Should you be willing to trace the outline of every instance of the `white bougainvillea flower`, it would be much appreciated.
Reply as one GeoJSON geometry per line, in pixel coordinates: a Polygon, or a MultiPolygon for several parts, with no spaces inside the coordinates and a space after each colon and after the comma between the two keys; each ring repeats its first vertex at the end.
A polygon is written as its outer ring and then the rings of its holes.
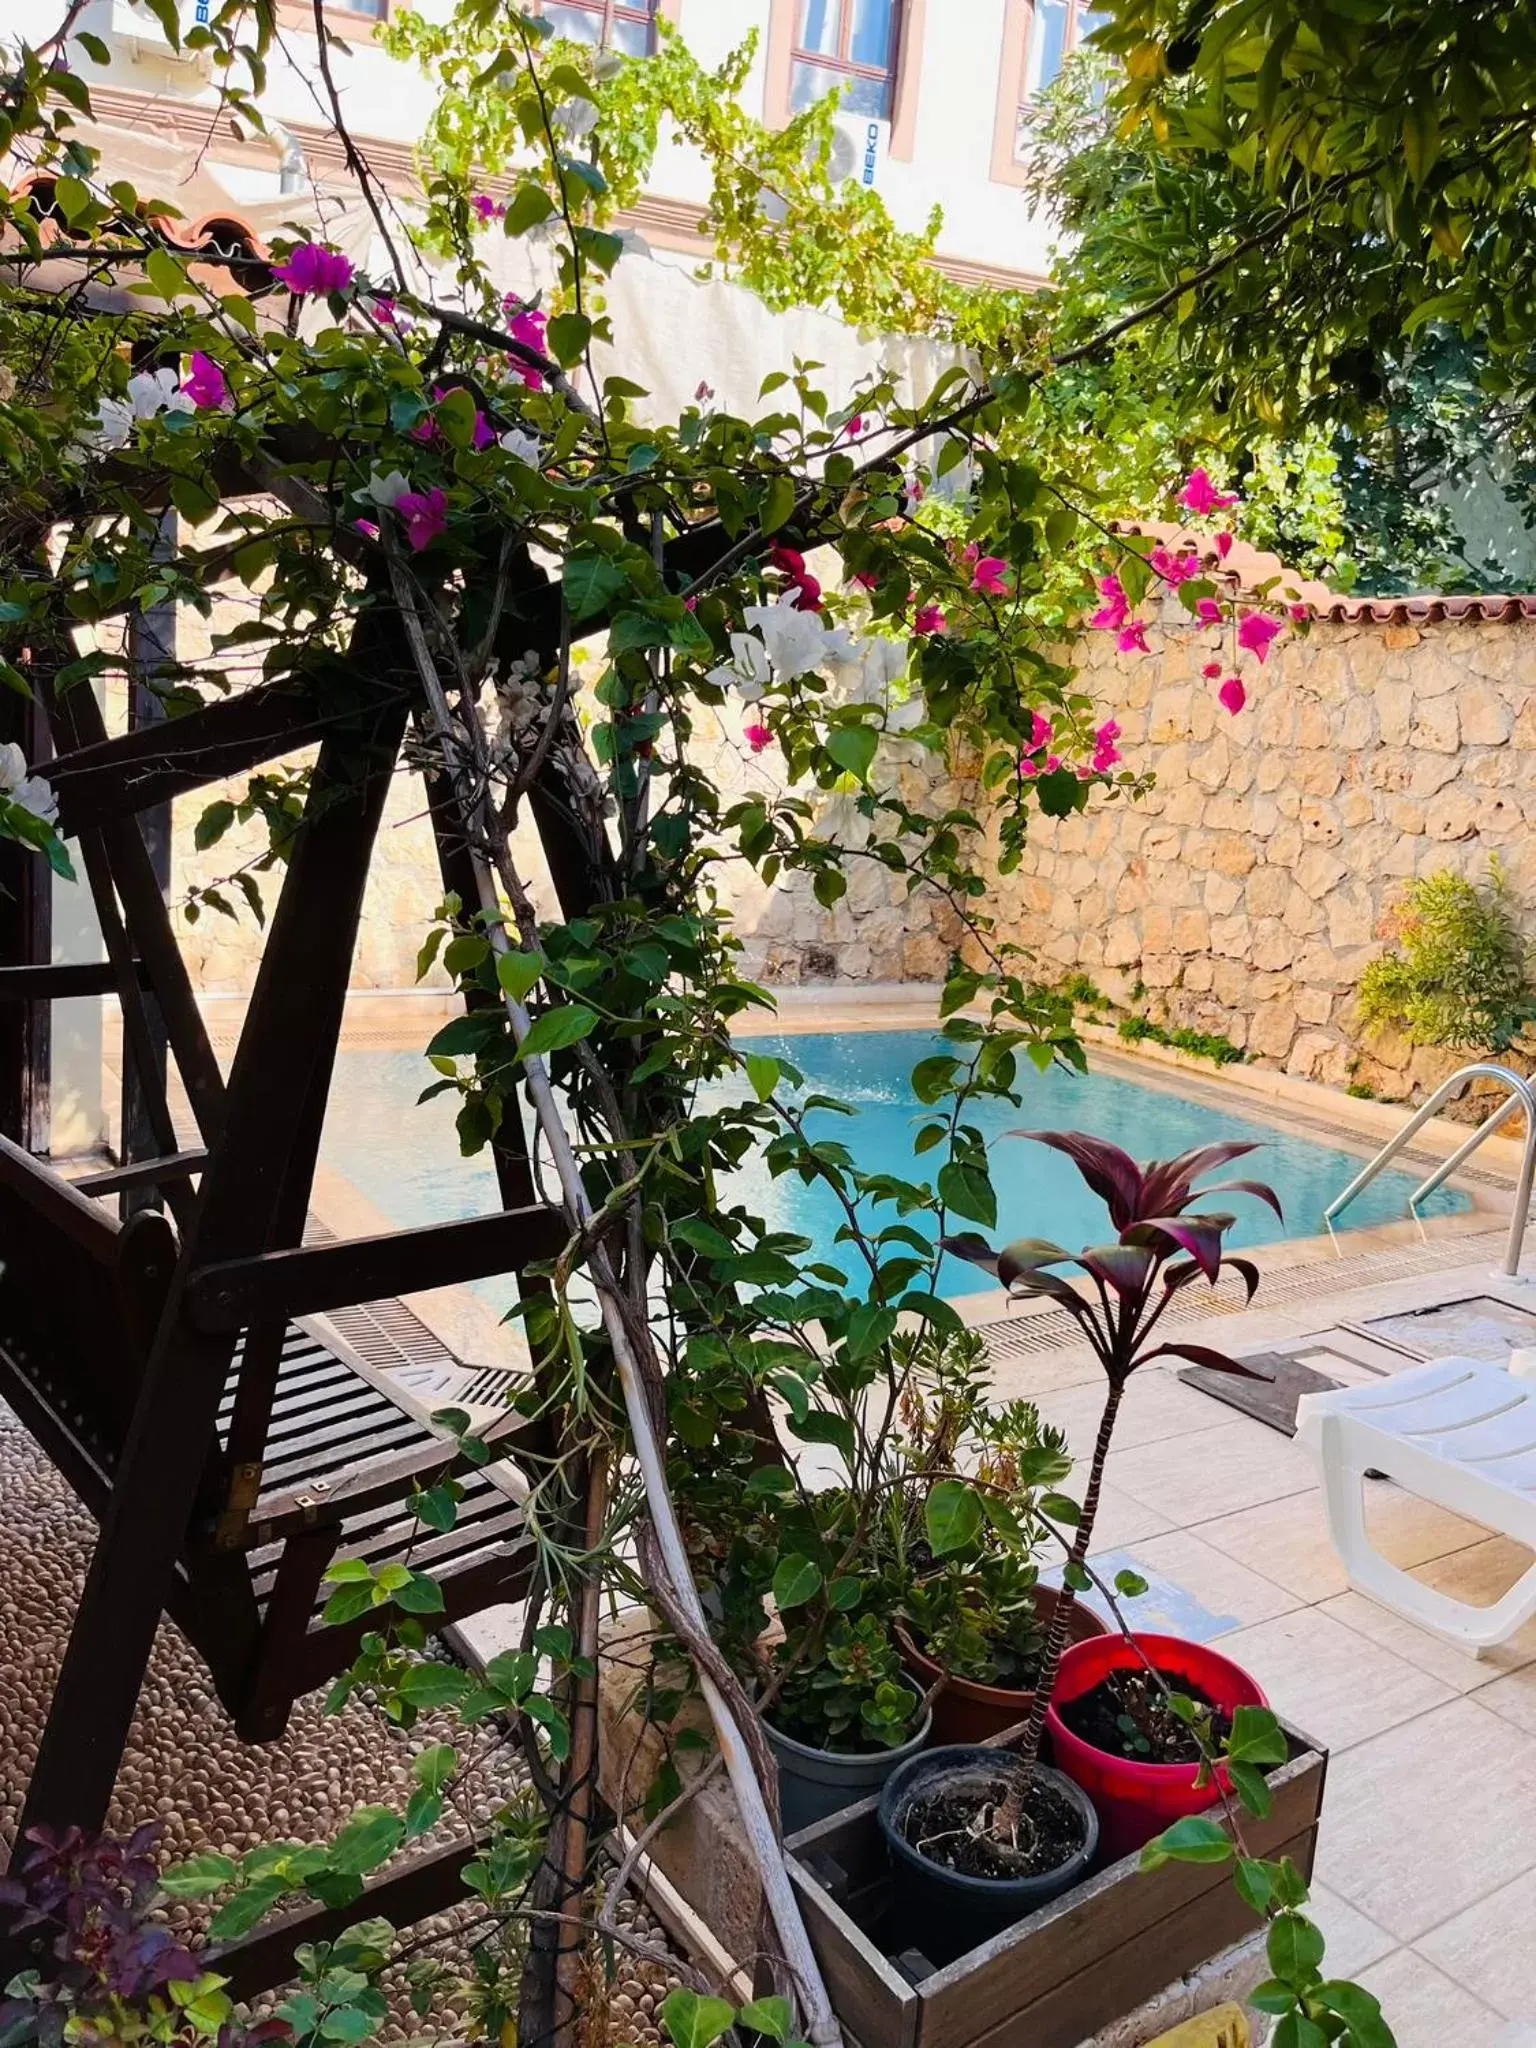
{"type": "Polygon", "coordinates": [[[384,474],[375,468],[370,475],[369,482],[361,494],[383,510],[393,508],[402,497],[410,493],[412,489],[409,479],[397,469],[384,474]]]}
{"type": "Polygon", "coordinates": [[[813,672],[830,663],[856,659],[856,643],[843,628],[829,628],[817,612],[798,609],[793,591],[772,606],[747,606],[743,614],[748,624],[759,632],[774,670],[778,676],[788,681],[813,672]]]}
{"type": "Polygon", "coordinates": [[[14,743],[0,744],[0,796],[47,823],[55,823],[58,813],[58,800],[48,782],[42,777],[28,774],[25,756],[20,746],[14,743]]]}
{"type": "Polygon", "coordinates": [[[733,660],[710,671],[708,679],[724,689],[736,689],[745,703],[753,703],[760,699],[773,676],[773,668],[764,644],[750,633],[734,632],[730,636],[733,660]]]}
{"type": "Polygon", "coordinates": [[[542,467],[542,442],[539,436],[520,429],[513,428],[499,435],[499,446],[516,459],[535,469],[542,467]]]}
{"type": "Polygon", "coordinates": [[[193,398],[180,389],[177,371],[169,366],[153,372],[139,372],[129,379],[125,400],[110,396],[98,400],[96,421],[78,436],[79,444],[90,453],[103,453],[117,451],[129,444],[135,423],[172,413],[190,413],[196,410],[193,398]]]}

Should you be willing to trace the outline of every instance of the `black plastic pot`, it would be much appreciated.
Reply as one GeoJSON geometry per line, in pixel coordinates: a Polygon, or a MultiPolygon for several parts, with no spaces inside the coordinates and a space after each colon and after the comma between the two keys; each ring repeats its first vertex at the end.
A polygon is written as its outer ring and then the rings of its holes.
{"type": "Polygon", "coordinates": [[[931,1715],[925,1709],[910,1739],[897,1747],[856,1753],[831,1751],[803,1744],[764,1720],[762,1724],[778,1765],[782,1831],[786,1836],[874,1795],[897,1766],[919,1752],[931,1733],[931,1715]]]}
{"type": "Polygon", "coordinates": [[[1014,1879],[990,1879],[953,1872],[921,1855],[904,1837],[900,1825],[915,1795],[931,1795],[943,1780],[959,1790],[969,1778],[995,1782],[1000,1769],[1010,1762],[1010,1752],[979,1745],[957,1745],[931,1749],[907,1760],[889,1777],[881,1793],[878,1817],[891,1865],[896,1919],[905,1939],[937,1963],[955,1959],[1060,1895],[1086,1877],[1098,1845],[1098,1818],[1087,1794],[1058,1772],[1037,1764],[1036,1771],[1069,1801],[1083,1818],[1084,1838],[1080,1848],[1053,1871],[1014,1879]]]}

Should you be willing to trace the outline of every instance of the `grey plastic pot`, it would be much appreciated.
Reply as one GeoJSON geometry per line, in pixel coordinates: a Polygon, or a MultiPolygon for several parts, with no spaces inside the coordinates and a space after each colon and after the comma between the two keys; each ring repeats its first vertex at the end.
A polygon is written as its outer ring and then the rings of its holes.
{"type": "Polygon", "coordinates": [[[898,1927],[935,1963],[950,1962],[1068,1890],[1087,1875],[1099,1842],[1099,1822],[1089,1795],[1059,1772],[1037,1763],[1037,1774],[1065,1796],[1083,1819],[1084,1837],[1081,1847],[1056,1869],[1037,1876],[998,1880],[956,1873],[920,1854],[905,1838],[901,1825],[911,1800],[946,1779],[962,1787],[968,1779],[995,1778],[1000,1764],[1012,1761],[1009,1752],[978,1744],[939,1747],[908,1760],[889,1776],[881,1794],[878,1818],[892,1868],[895,1914],[898,1927]]]}
{"type": "Polygon", "coordinates": [[[922,1749],[931,1731],[931,1714],[925,1709],[913,1737],[898,1747],[870,1752],[841,1753],[805,1745],[780,1731],[764,1718],[763,1726],[779,1768],[781,1820],[785,1836],[878,1793],[894,1769],[922,1749]]]}

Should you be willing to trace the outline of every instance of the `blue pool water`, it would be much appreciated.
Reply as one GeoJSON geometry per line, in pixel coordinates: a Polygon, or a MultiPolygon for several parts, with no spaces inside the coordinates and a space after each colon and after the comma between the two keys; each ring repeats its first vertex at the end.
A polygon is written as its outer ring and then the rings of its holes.
{"type": "MultiPolygon", "coordinates": [[[[1252,1197],[1221,1198],[1239,1217],[1227,1241],[1233,1248],[1319,1234],[1325,1207],[1359,1168],[1358,1156],[1199,1101],[1096,1069],[1084,1077],[1055,1069],[1041,1076],[1026,1065],[1018,1085],[1024,1104],[979,1103],[971,1116],[993,1144],[992,1171],[1000,1202],[996,1244],[1025,1235],[1045,1235],[1073,1250],[1110,1236],[1105,1210],[1064,1158],[1045,1148],[1002,1136],[1012,1128],[1076,1129],[1108,1139],[1141,1158],[1168,1157],[1216,1139],[1248,1139],[1263,1147],[1229,1170],[1273,1185],[1286,1215],[1283,1223],[1252,1197]]],[[[356,1051],[341,1055],[321,1160],[352,1183],[398,1227],[483,1214],[498,1204],[489,1159],[459,1157],[451,1095],[415,1103],[433,1073],[418,1054],[356,1051]]],[[[905,1032],[765,1036],[745,1041],[748,1048],[778,1056],[801,1070],[808,1091],[834,1095],[859,1112],[851,1118],[818,1111],[808,1120],[813,1135],[836,1134],[866,1171],[927,1179],[939,1154],[914,1159],[911,1141],[928,1114],[912,1099],[908,1075],[918,1059],[947,1047],[936,1034],[905,1032]]],[[[805,1235],[836,1265],[848,1256],[833,1240],[841,1217],[830,1190],[789,1177],[775,1182],[756,1164],[739,1174],[727,1193],[777,1228],[805,1235]]],[[[1417,1176],[1388,1171],[1347,1212],[1355,1228],[1400,1217],[1417,1176]]],[[[948,1258],[940,1271],[940,1292],[957,1295],[988,1287],[984,1273],[948,1258]]],[[[1424,1214],[1447,1213],[1468,1207],[1466,1196],[1442,1188],[1424,1206],[1424,1214]]],[[[510,1305],[510,1282],[488,1281],[479,1290],[498,1308],[510,1305]]]]}

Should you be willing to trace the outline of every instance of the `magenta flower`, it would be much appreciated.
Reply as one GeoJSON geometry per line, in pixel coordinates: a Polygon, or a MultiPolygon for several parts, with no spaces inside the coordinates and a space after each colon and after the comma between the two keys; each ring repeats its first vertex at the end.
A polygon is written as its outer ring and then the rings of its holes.
{"type": "Polygon", "coordinates": [[[1106,773],[1123,758],[1115,744],[1121,734],[1121,728],[1113,718],[1102,724],[1095,732],[1095,748],[1092,760],[1093,772],[1106,773]]]}
{"type": "Polygon", "coordinates": [[[767,566],[784,572],[792,578],[803,577],[807,571],[803,554],[788,546],[777,543],[770,547],[766,560],[767,566]]]}
{"type": "Polygon", "coordinates": [[[1061,771],[1063,764],[1061,759],[1058,755],[1052,754],[1047,759],[1041,772],[1048,774],[1053,774],[1061,771]]]}
{"type": "Polygon", "coordinates": [[[878,578],[867,572],[853,572],[848,579],[850,586],[872,592],[878,588],[878,578]]]}
{"type": "Polygon", "coordinates": [[[354,275],[353,265],[344,255],[324,245],[310,242],[295,246],[284,265],[273,268],[273,276],[296,296],[327,296],[344,291],[352,282],[354,275]]]}
{"type": "Polygon", "coordinates": [[[822,607],[822,587],[816,578],[808,574],[801,574],[791,577],[791,584],[796,593],[793,602],[795,608],[801,611],[819,612],[822,607]]]}
{"type": "Polygon", "coordinates": [[[1149,565],[1172,589],[1198,575],[1200,571],[1199,557],[1193,553],[1174,555],[1164,546],[1159,545],[1150,552],[1149,565]]]}
{"type": "Polygon", "coordinates": [[[706,380],[701,380],[695,391],[695,401],[703,405],[714,398],[715,392],[706,380]]]}
{"type": "Polygon", "coordinates": [[[1120,631],[1117,638],[1117,649],[1122,653],[1134,652],[1145,653],[1150,652],[1146,639],[1146,626],[1144,621],[1138,618],[1134,620],[1120,631]]]}
{"type": "Polygon", "coordinates": [[[760,753],[772,743],[773,736],[769,728],[759,723],[744,726],[743,733],[754,754],[760,753]]]}
{"type": "Polygon", "coordinates": [[[191,372],[180,387],[198,410],[224,409],[232,403],[227,379],[221,366],[202,351],[193,351],[191,358],[191,372]]]}
{"type": "Polygon", "coordinates": [[[1297,624],[1301,624],[1307,621],[1309,614],[1307,606],[1301,603],[1294,603],[1289,607],[1291,619],[1297,624]]]}
{"type": "Polygon", "coordinates": [[[1033,778],[1038,775],[1039,769],[1036,763],[1026,754],[1022,754],[1018,764],[1018,772],[1022,778],[1033,778]]]}
{"type": "Polygon", "coordinates": [[[1203,625],[1220,625],[1222,621],[1222,613],[1220,605],[1214,598],[1201,598],[1196,604],[1196,620],[1203,625]]]}
{"type": "Polygon", "coordinates": [[[1117,630],[1124,625],[1129,615],[1129,607],[1127,597],[1119,578],[1111,573],[1099,580],[1098,589],[1106,602],[1089,620],[1090,627],[1108,630],[1117,630]]]}
{"type": "Polygon", "coordinates": [[[1244,707],[1246,700],[1246,692],[1242,681],[1236,676],[1231,676],[1224,681],[1218,693],[1218,699],[1226,710],[1232,715],[1237,715],[1244,707]]]}
{"type": "Polygon", "coordinates": [[[1285,630],[1280,622],[1260,612],[1250,612],[1241,619],[1236,637],[1240,647],[1255,654],[1261,663],[1265,662],[1270,645],[1285,630]]]}
{"type": "Polygon", "coordinates": [[[1219,494],[1206,468],[1200,467],[1191,472],[1180,495],[1179,503],[1197,517],[1205,517],[1240,502],[1236,493],[1219,494]]]}
{"type": "Polygon", "coordinates": [[[1030,738],[1028,743],[1029,751],[1036,752],[1048,745],[1053,736],[1053,725],[1051,720],[1036,710],[1032,715],[1032,726],[1030,738]]]}
{"type": "MultiPolygon", "coordinates": [[[[504,309],[508,317],[510,334],[513,339],[542,354],[546,354],[546,337],[547,315],[536,309],[522,309],[515,295],[509,294],[504,301],[504,309]]],[[[513,363],[513,370],[529,389],[539,390],[544,387],[544,375],[534,367],[513,363]]]]}
{"type": "Polygon", "coordinates": [[[971,587],[982,594],[990,596],[1006,596],[1008,565],[1003,558],[988,556],[979,556],[974,563],[971,587]]]}
{"type": "Polygon", "coordinates": [[[370,308],[375,319],[382,325],[392,329],[398,327],[399,323],[396,300],[391,294],[377,294],[371,301],[370,308]]]}
{"type": "Polygon", "coordinates": [[[947,633],[947,618],[941,607],[936,604],[929,604],[919,609],[915,615],[913,629],[915,635],[922,636],[947,633]]]}
{"type": "Polygon", "coordinates": [[[355,530],[371,540],[376,542],[380,537],[380,528],[374,521],[364,518],[358,518],[353,523],[355,530]]]}
{"type": "Polygon", "coordinates": [[[484,412],[477,408],[475,418],[472,441],[473,448],[481,450],[495,444],[498,439],[495,431],[484,412]]]}
{"type": "Polygon", "coordinates": [[[1202,675],[1209,680],[1214,680],[1222,674],[1222,664],[1217,661],[1210,661],[1203,666],[1202,675]]]}
{"type": "Polygon", "coordinates": [[[486,194],[480,193],[473,196],[469,202],[471,209],[483,223],[502,217],[505,207],[486,194]]]}
{"type": "Polygon", "coordinates": [[[445,492],[439,487],[434,487],[425,492],[405,492],[396,499],[394,508],[404,522],[409,545],[415,551],[423,550],[445,531],[447,523],[447,502],[445,492]]]}
{"type": "Polygon", "coordinates": [[[1228,557],[1234,543],[1234,535],[1228,531],[1220,531],[1215,537],[1215,544],[1218,556],[1223,561],[1228,557]]]}
{"type": "Polygon", "coordinates": [[[698,595],[690,595],[685,598],[685,610],[691,614],[696,611],[699,600],[698,595]]]}

